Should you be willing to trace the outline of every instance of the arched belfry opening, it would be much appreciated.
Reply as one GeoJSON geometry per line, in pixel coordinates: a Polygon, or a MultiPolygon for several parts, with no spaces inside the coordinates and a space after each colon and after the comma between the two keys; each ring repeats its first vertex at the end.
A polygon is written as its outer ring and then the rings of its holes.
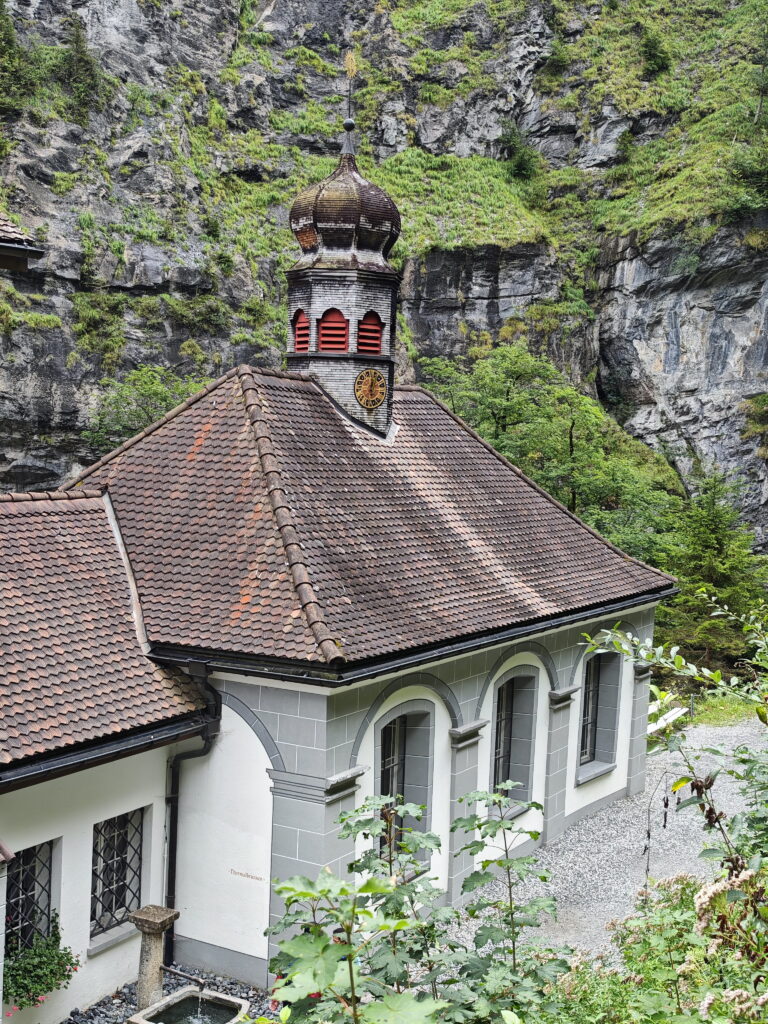
{"type": "Polygon", "coordinates": [[[290,212],[290,224],[303,253],[288,273],[290,332],[288,355],[289,367],[311,374],[339,407],[353,419],[381,435],[388,433],[392,412],[396,307],[400,277],[387,258],[400,233],[400,215],[389,195],[359,173],[352,140],[354,121],[346,120],[346,135],[338,165],[330,176],[299,193],[290,212]]]}

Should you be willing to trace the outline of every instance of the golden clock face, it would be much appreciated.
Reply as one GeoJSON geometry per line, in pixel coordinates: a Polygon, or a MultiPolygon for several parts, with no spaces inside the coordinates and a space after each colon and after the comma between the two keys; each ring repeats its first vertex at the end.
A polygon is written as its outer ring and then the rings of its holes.
{"type": "Polygon", "coordinates": [[[357,401],[363,408],[371,410],[379,407],[385,400],[387,396],[387,384],[384,376],[378,369],[370,368],[362,371],[355,379],[354,391],[357,401]]]}

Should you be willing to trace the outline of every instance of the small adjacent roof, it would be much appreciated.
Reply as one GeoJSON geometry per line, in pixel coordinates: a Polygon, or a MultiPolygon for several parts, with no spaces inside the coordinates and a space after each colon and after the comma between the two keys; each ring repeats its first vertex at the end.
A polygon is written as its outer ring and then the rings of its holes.
{"type": "Polygon", "coordinates": [[[417,387],[395,388],[393,431],[386,441],[351,423],[308,376],[238,367],[85,472],[79,481],[109,488],[136,579],[149,642],[335,665],[357,662],[531,623],[670,590],[671,578],[615,549],[515,469],[427,392],[417,387]]]}
{"type": "Polygon", "coordinates": [[[44,250],[34,243],[25,231],[12,222],[0,212],[0,248],[3,248],[26,251],[29,258],[39,258],[44,254],[44,250]]]}
{"type": "Polygon", "coordinates": [[[132,612],[130,584],[102,496],[93,491],[0,495],[0,764],[8,764],[190,715],[205,705],[196,686],[177,670],[158,667],[144,655],[132,612]]]}

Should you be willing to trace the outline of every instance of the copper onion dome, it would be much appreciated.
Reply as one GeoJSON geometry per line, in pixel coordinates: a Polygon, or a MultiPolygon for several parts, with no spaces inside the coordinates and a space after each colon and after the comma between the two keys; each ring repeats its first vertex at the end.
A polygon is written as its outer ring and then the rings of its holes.
{"type": "Polygon", "coordinates": [[[358,170],[351,140],[354,121],[348,120],[343,123],[347,133],[338,166],[329,177],[304,189],[295,200],[290,211],[290,225],[304,253],[294,269],[314,266],[337,267],[359,267],[365,269],[389,269],[386,259],[400,233],[400,215],[395,203],[385,191],[363,177],[358,170]]]}

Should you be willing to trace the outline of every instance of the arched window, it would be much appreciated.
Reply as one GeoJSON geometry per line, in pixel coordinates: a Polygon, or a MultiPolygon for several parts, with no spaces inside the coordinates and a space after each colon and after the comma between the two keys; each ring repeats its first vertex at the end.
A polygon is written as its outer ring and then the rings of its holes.
{"type": "Polygon", "coordinates": [[[293,320],[294,351],[298,353],[304,353],[309,351],[310,329],[310,322],[303,310],[299,309],[295,314],[293,320]]]}
{"type": "Polygon", "coordinates": [[[338,309],[328,309],[318,321],[318,350],[328,352],[342,352],[348,350],[349,323],[338,309]]]}
{"type": "Polygon", "coordinates": [[[519,784],[508,793],[514,800],[525,801],[530,800],[537,687],[537,677],[521,668],[497,687],[495,701],[492,777],[494,790],[501,782],[511,781],[519,784]]]}
{"type": "Polygon", "coordinates": [[[357,351],[362,354],[379,355],[381,351],[383,328],[383,322],[377,314],[371,311],[365,315],[358,325],[358,334],[357,351]]]}
{"type": "Polygon", "coordinates": [[[421,831],[428,831],[431,817],[431,794],[433,770],[434,706],[429,700],[415,699],[405,702],[385,715],[375,724],[375,756],[378,779],[377,794],[394,798],[402,797],[404,802],[425,805],[428,811],[419,822],[407,816],[406,821],[398,820],[397,827],[421,831]]]}

